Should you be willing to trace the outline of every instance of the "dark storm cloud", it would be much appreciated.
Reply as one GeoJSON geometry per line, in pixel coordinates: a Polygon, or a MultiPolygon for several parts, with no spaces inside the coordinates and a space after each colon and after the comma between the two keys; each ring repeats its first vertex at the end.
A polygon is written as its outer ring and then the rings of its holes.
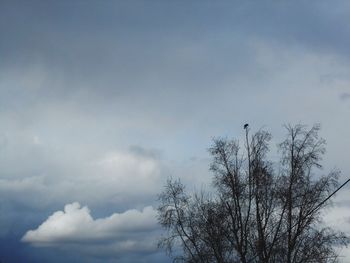
{"type": "MultiPolygon", "coordinates": [[[[133,104],[134,112],[145,108],[158,117],[156,112],[159,106],[174,117],[199,108],[203,109],[213,98],[212,90],[218,88],[228,95],[232,92],[223,87],[228,79],[236,78],[237,85],[231,85],[232,90],[241,91],[245,89],[255,91],[254,79],[264,78],[265,70],[256,63],[256,50],[252,44],[258,39],[275,42],[279,45],[294,45],[318,51],[324,51],[347,57],[347,47],[349,43],[349,26],[342,2],[331,3],[321,2],[317,5],[303,2],[293,3],[263,3],[257,4],[242,2],[213,4],[209,2],[194,2],[189,3],[161,2],[146,3],[141,1],[101,3],[97,5],[90,1],[70,3],[66,2],[40,2],[34,1],[30,3],[3,4],[1,19],[1,27],[3,38],[1,49],[6,74],[10,74],[13,69],[16,75],[36,74],[42,78],[36,89],[30,91],[18,84],[18,101],[23,101],[25,105],[39,104],[46,100],[52,101],[64,99],[79,103],[88,111],[95,111],[100,108],[108,112],[115,110],[124,110],[129,104],[133,104]],[[119,106],[111,107],[110,99],[119,106]]],[[[8,90],[8,96],[14,95],[8,90]]]]}
{"type": "MultiPolygon", "coordinates": [[[[346,11],[342,2],[313,4],[304,2],[256,4],[244,2],[214,4],[194,1],[190,3],[158,2],[147,3],[143,1],[96,3],[88,1],[71,3],[65,2],[33,2],[29,3],[3,4],[1,27],[3,38],[1,49],[3,59],[4,74],[37,79],[33,89],[25,88],[23,83],[9,84],[1,103],[16,108],[18,104],[40,110],[48,103],[56,102],[66,108],[65,102],[91,114],[111,113],[117,111],[139,119],[146,115],[158,119],[167,116],[177,123],[191,111],[197,117],[213,115],[212,110],[206,110],[212,101],[218,101],[231,96],[233,92],[253,92],[266,89],[263,85],[257,87],[256,83],[268,76],[265,68],[256,61],[257,51],[254,43],[269,41],[278,47],[282,45],[318,52],[324,52],[348,58],[349,30],[346,11]],[[8,105],[13,94],[16,90],[16,105],[8,105]],[[157,112],[159,108],[163,108],[162,113],[157,112]],[[221,90],[217,95],[214,89],[221,90]]],[[[228,99],[222,105],[229,103],[228,99]]]]}
{"type": "MultiPolygon", "coordinates": [[[[118,96],[136,89],[143,89],[141,83],[134,83],[135,76],[152,77],[161,69],[159,73],[171,75],[170,82],[196,74],[193,79],[198,79],[198,74],[205,73],[210,75],[201,77],[207,80],[213,79],[214,73],[221,75],[216,78],[235,72],[245,64],[251,66],[254,62],[254,50],[246,46],[255,38],[260,38],[313,49],[327,50],[336,54],[347,55],[350,37],[346,11],[341,2],[321,2],[317,5],[308,2],[290,3],[285,2],[269,4],[263,3],[257,4],[242,2],[231,3],[223,2],[215,5],[208,2],[198,2],[194,1],[190,3],[158,2],[147,3],[142,1],[120,2],[105,2],[98,5],[90,1],[70,3],[66,2],[48,2],[32,1],[31,3],[3,4],[1,16],[1,29],[3,37],[1,49],[3,59],[1,64],[6,67],[10,65],[27,67],[37,63],[49,68],[52,74],[62,74],[71,81],[75,80],[95,83],[92,89],[100,88],[108,95],[118,96]],[[119,78],[125,81],[124,85],[115,85],[115,81],[120,82],[119,78]],[[186,55],[186,50],[192,43],[193,49],[186,55]],[[229,70],[228,66],[240,65],[233,69],[229,70]],[[201,41],[206,44],[201,48],[201,41]],[[104,86],[98,86],[103,81],[104,86]]],[[[69,86],[65,88],[59,87],[57,92],[69,92],[73,88],[69,86]]],[[[202,89],[207,87],[192,85],[190,89],[202,89]]],[[[148,87],[151,91],[162,87],[148,87]]],[[[182,85],[178,89],[190,87],[182,85]]],[[[167,85],[162,85],[165,90],[167,85]]]]}

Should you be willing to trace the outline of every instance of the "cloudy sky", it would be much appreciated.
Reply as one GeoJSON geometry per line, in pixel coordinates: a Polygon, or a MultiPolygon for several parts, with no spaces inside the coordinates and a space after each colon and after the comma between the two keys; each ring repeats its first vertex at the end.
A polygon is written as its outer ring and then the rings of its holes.
{"type": "MultiPolygon", "coordinates": [[[[253,131],[263,127],[274,134],[273,147],[285,136],[284,123],[322,124],[321,134],[327,141],[327,151],[324,161],[324,173],[336,166],[342,171],[341,181],[345,181],[350,175],[349,149],[350,145],[350,1],[342,1],[159,1],[96,1],[23,1],[1,0],[0,6],[0,262],[171,262],[155,245],[161,232],[155,220],[157,196],[168,176],[180,177],[190,189],[203,187],[210,182],[208,149],[214,136],[242,137],[242,125],[248,121],[253,131]]],[[[326,221],[345,231],[350,231],[350,187],[346,186],[338,196],[332,210],[328,211],[326,221]]],[[[350,262],[350,251],[341,250],[343,262],[350,262]]]]}

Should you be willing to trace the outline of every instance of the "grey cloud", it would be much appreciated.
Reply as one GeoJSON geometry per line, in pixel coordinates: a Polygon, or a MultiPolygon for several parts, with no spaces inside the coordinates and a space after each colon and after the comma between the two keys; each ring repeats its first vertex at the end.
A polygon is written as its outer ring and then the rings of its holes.
{"type": "MultiPolygon", "coordinates": [[[[328,140],[326,167],[336,165],[347,175],[350,170],[347,157],[350,127],[348,123],[349,110],[338,99],[348,99],[349,75],[349,3],[345,1],[328,1],[308,2],[304,1],[255,3],[243,1],[214,3],[210,1],[189,1],[185,2],[163,1],[148,2],[140,1],[97,2],[88,0],[83,2],[59,1],[2,1],[0,11],[0,94],[0,204],[1,246],[6,243],[6,239],[20,240],[19,231],[30,229],[42,222],[50,213],[75,200],[87,205],[103,219],[113,212],[153,205],[167,175],[180,176],[189,188],[210,184],[209,161],[206,150],[213,136],[242,136],[242,123],[249,122],[253,129],[265,126],[274,134],[276,144],[283,135],[282,123],[323,123],[322,136],[328,140]]],[[[12,242],[13,250],[25,249],[23,258],[41,262],[37,252],[33,252],[23,244],[12,242]]],[[[50,259],[55,251],[46,248],[39,251],[50,259]]],[[[70,257],[67,249],[61,256],[77,263],[76,257],[70,257]]],[[[97,255],[101,247],[88,248],[97,255]]],[[[133,262],[129,254],[122,262],[133,262]]],[[[165,259],[153,254],[160,263],[165,259]]]]}
{"type": "Polygon", "coordinates": [[[81,156],[75,159],[73,155],[64,156],[65,151],[58,154],[51,150],[46,150],[45,153],[51,155],[52,159],[48,158],[40,158],[40,155],[33,156],[34,159],[39,158],[36,163],[30,164],[30,156],[25,156],[28,160],[28,166],[20,166],[18,170],[9,168],[19,162],[22,162],[21,158],[10,158],[2,163],[6,167],[10,174],[4,174],[0,180],[0,195],[8,201],[12,201],[24,203],[30,206],[39,207],[46,207],[47,205],[59,203],[63,201],[78,200],[96,204],[104,200],[117,204],[127,206],[136,200],[149,200],[153,200],[161,184],[160,178],[163,174],[162,164],[156,159],[148,153],[142,153],[139,147],[139,152],[135,154],[133,151],[111,151],[94,158],[81,156]]]}
{"type": "Polygon", "coordinates": [[[345,92],[340,94],[340,99],[344,101],[348,101],[346,100],[350,99],[350,93],[345,92]]]}
{"type": "Polygon", "coordinates": [[[88,49],[95,43],[99,42],[104,45],[126,41],[130,43],[137,43],[139,39],[146,40],[157,41],[175,36],[182,38],[197,40],[204,34],[209,34],[215,38],[217,32],[226,32],[232,35],[248,33],[262,37],[275,38],[281,40],[318,47],[326,46],[334,51],[343,49],[349,40],[346,33],[350,30],[347,21],[347,1],[321,1],[316,3],[301,1],[273,3],[252,3],[241,1],[213,4],[208,1],[198,2],[174,3],[170,1],[149,3],[145,1],[108,3],[95,5],[93,1],[80,4],[62,1],[58,2],[52,1],[46,2],[34,1],[29,4],[3,4],[2,28],[11,38],[7,39],[8,49],[15,48],[19,50],[27,48],[37,49],[36,54],[41,51],[47,52],[45,57],[49,58],[57,52],[59,56],[60,47],[65,47],[63,53],[74,57],[74,53],[67,53],[67,44],[78,51],[95,51],[90,53],[90,57],[101,58],[109,57],[102,49],[88,49]],[[18,34],[11,34],[13,28],[17,29],[18,34]],[[76,44],[85,41],[85,46],[76,44]],[[8,23],[12,24],[12,28],[8,27],[8,23]]]}

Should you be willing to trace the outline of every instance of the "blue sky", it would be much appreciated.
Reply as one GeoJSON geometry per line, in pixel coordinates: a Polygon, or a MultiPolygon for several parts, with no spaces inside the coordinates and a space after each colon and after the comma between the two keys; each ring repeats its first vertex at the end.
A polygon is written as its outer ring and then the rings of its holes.
{"type": "MultiPolygon", "coordinates": [[[[322,124],[321,134],[327,141],[327,151],[324,161],[324,173],[336,166],[342,171],[341,182],[349,177],[348,149],[350,145],[350,3],[346,1],[89,1],[0,1],[0,248],[0,261],[9,262],[171,262],[154,244],[161,233],[155,221],[156,198],[168,176],[180,177],[191,190],[210,183],[208,148],[214,136],[243,137],[242,125],[248,121],[253,131],[263,127],[274,134],[272,149],[284,137],[282,125],[286,123],[322,124]]],[[[328,211],[325,222],[350,232],[348,185],[337,197],[334,207],[328,211]]],[[[341,253],[344,262],[350,261],[350,252],[344,249],[341,253]]],[[[272,159],[278,155],[272,150],[272,159]]]]}

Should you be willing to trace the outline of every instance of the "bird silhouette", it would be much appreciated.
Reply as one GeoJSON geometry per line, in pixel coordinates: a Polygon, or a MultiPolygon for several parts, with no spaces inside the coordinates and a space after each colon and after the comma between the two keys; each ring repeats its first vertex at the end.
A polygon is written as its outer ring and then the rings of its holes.
{"type": "Polygon", "coordinates": [[[249,125],[247,122],[244,126],[244,129],[247,129],[249,125]]]}

